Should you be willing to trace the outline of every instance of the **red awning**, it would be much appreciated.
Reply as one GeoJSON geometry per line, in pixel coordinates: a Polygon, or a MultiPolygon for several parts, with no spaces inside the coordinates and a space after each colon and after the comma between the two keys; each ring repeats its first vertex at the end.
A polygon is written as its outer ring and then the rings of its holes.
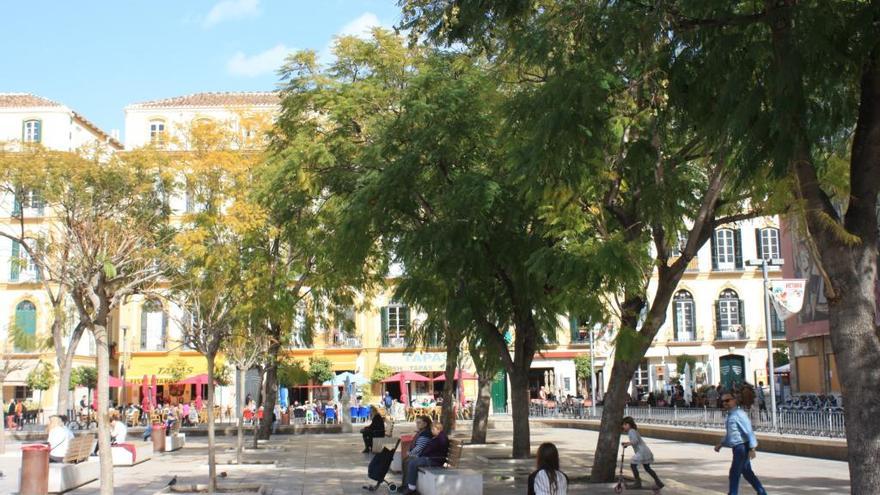
{"type": "MultiPolygon", "coordinates": [[[[208,377],[207,373],[202,373],[204,374],[195,375],[182,380],[176,383],[178,384],[187,385],[191,385],[193,384],[198,385],[204,385],[208,384],[208,377]]],[[[216,379],[215,382],[216,385],[216,379]]]]}
{"type": "Polygon", "coordinates": [[[420,374],[410,371],[404,371],[388,377],[381,382],[388,383],[404,381],[429,382],[431,381],[431,379],[420,374]]]}
{"type": "MultiPolygon", "coordinates": [[[[454,377],[455,380],[478,380],[478,377],[475,375],[463,370],[456,370],[454,377]]],[[[445,373],[434,378],[433,381],[445,381],[446,377],[445,373]]]]}

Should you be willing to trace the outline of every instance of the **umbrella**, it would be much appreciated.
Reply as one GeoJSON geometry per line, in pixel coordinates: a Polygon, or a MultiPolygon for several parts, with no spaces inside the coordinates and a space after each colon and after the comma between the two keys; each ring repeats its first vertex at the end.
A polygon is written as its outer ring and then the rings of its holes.
{"type": "MultiPolygon", "coordinates": [[[[456,370],[454,376],[454,380],[477,380],[478,378],[477,376],[464,370],[456,370]]],[[[446,377],[445,373],[434,378],[433,381],[445,381],[446,377]]]]}
{"type": "Polygon", "coordinates": [[[142,381],[141,390],[143,398],[142,399],[142,408],[147,412],[150,408],[149,393],[148,382],[148,378],[146,374],[145,374],[142,381]]]}
{"type": "Polygon", "coordinates": [[[410,371],[403,371],[388,377],[381,382],[386,383],[390,383],[403,380],[404,381],[429,382],[431,379],[420,374],[410,371]]]}
{"type": "Polygon", "coordinates": [[[348,380],[356,385],[364,385],[370,383],[369,379],[363,375],[359,373],[344,372],[334,376],[331,380],[324,381],[322,385],[340,385],[344,384],[346,380],[348,380]]]}
{"type": "Polygon", "coordinates": [[[158,404],[157,391],[157,377],[156,375],[152,375],[151,386],[151,402],[154,406],[158,404]]]}
{"type": "Polygon", "coordinates": [[[188,385],[193,385],[191,384],[200,385],[205,385],[209,382],[207,373],[202,373],[204,374],[200,374],[192,376],[177,382],[177,384],[188,385]]]}
{"type": "Polygon", "coordinates": [[[712,367],[710,362],[707,362],[706,365],[705,369],[706,379],[706,383],[710,385],[714,385],[714,380],[712,372],[712,367]]]}
{"type": "Polygon", "coordinates": [[[132,383],[123,380],[118,377],[110,375],[109,378],[109,387],[112,388],[125,387],[129,387],[133,385],[132,383]]]}
{"type": "Polygon", "coordinates": [[[94,389],[93,390],[93,401],[92,406],[93,410],[98,410],[98,389],[96,388],[94,389]]]}
{"type": "Polygon", "coordinates": [[[686,404],[690,404],[692,399],[691,378],[691,373],[690,364],[686,362],[683,373],[684,389],[684,399],[686,404]]]}
{"type": "MultiPolygon", "coordinates": [[[[461,404],[464,405],[466,402],[464,391],[463,380],[459,378],[458,383],[458,391],[459,399],[461,404]]],[[[464,373],[463,371],[462,376],[464,373]]],[[[476,377],[473,378],[476,379],[476,377]]]]}

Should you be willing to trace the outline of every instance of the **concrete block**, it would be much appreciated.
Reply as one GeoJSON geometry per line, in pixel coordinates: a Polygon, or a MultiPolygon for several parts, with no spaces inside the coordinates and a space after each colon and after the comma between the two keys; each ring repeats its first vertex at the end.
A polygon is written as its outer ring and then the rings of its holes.
{"type": "Polygon", "coordinates": [[[467,469],[447,469],[435,467],[420,468],[417,484],[417,491],[422,495],[483,495],[483,477],[481,472],[467,469]]]}

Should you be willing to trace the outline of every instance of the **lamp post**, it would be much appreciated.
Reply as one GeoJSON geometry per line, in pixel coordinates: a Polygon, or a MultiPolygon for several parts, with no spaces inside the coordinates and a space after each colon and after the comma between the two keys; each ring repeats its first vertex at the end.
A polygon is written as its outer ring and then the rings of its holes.
{"type": "Polygon", "coordinates": [[[121,386],[118,392],[118,402],[120,405],[124,405],[126,401],[123,395],[125,392],[126,365],[127,341],[126,335],[127,336],[128,326],[121,326],[122,338],[120,344],[122,349],[120,363],[120,375],[122,382],[121,386]]]}
{"type": "Polygon", "coordinates": [[[762,271],[764,292],[765,331],[768,355],[769,375],[768,379],[770,391],[771,405],[771,420],[774,433],[778,431],[778,425],[776,405],[775,369],[773,355],[772,326],[770,310],[768,266],[783,266],[784,260],[780,258],[767,259],[751,260],[748,263],[749,266],[760,266],[762,271]]]}
{"type": "Polygon", "coordinates": [[[594,346],[594,325],[591,324],[589,333],[590,337],[590,354],[591,374],[590,378],[591,382],[591,416],[596,417],[596,396],[595,392],[596,388],[596,382],[594,346]]]}

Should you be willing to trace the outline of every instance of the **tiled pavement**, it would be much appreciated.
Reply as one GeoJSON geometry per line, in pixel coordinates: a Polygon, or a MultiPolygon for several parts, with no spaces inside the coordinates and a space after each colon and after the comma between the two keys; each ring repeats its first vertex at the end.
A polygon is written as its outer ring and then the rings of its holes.
{"type": "MultiPolygon", "coordinates": [[[[360,453],[360,435],[356,434],[286,435],[273,437],[270,448],[245,455],[246,460],[277,461],[278,466],[218,466],[218,471],[229,474],[221,482],[224,486],[259,483],[269,485],[271,495],[303,494],[364,495],[362,486],[367,484],[366,469],[370,457],[360,453]]],[[[658,461],[654,467],[667,484],[664,495],[724,494],[730,451],[715,454],[709,446],[648,439],[658,461]]],[[[846,463],[764,453],[755,461],[755,470],[772,494],[848,494],[848,473],[846,463]]],[[[121,495],[151,495],[162,489],[174,475],[180,484],[205,483],[207,475],[207,441],[204,437],[188,439],[187,447],[177,452],[155,456],[152,460],[130,468],[116,468],[114,472],[115,493],[121,495]]],[[[462,462],[484,472],[485,495],[525,493],[525,480],[533,461],[513,461],[500,459],[509,454],[510,430],[501,423],[498,429],[490,431],[490,441],[498,442],[492,445],[466,447],[462,462]]],[[[545,428],[535,425],[532,432],[533,447],[544,441],[556,442],[562,454],[562,467],[572,480],[570,494],[613,494],[610,485],[590,485],[585,483],[596,439],[596,432],[580,430],[545,428]]],[[[12,443],[5,455],[0,456],[0,468],[6,475],[0,482],[0,494],[12,493],[16,486],[14,475],[19,463],[18,446],[12,443]]],[[[70,493],[77,495],[98,494],[98,483],[94,482],[70,493]]],[[[232,447],[233,438],[220,437],[217,444],[223,447],[232,447]]],[[[218,461],[228,461],[234,456],[218,448],[218,461]]],[[[396,431],[408,431],[412,426],[395,426],[396,431]]],[[[743,494],[751,490],[743,484],[743,494]]]]}

